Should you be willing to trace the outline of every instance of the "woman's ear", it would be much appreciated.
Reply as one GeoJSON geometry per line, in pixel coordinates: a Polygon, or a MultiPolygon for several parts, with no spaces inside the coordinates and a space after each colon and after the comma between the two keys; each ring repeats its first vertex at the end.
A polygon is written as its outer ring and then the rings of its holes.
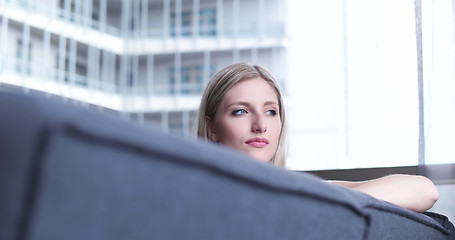
{"type": "Polygon", "coordinates": [[[212,141],[214,142],[218,142],[217,135],[216,137],[216,132],[214,126],[213,121],[211,121],[210,117],[206,116],[205,119],[206,129],[208,138],[212,141]]]}

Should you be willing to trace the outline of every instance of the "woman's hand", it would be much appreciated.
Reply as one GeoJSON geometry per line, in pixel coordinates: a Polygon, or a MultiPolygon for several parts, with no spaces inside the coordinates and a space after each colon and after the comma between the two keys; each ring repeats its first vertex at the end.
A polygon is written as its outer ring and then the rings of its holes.
{"type": "Polygon", "coordinates": [[[331,183],[357,190],[370,195],[374,197],[397,205],[417,212],[424,212],[431,208],[439,198],[439,192],[438,190],[431,180],[425,177],[416,175],[410,175],[397,174],[393,175],[390,175],[376,179],[365,181],[354,182],[346,181],[330,181],[331,183]]]}

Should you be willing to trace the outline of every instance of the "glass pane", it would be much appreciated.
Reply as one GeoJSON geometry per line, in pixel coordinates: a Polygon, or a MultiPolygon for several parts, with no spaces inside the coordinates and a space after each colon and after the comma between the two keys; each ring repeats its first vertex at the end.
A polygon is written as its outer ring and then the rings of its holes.
{"type": "Polygon", "coordinates": [[[423,61],[424,97],[425,159],[425,163],[430,164],[452,163],[455,162],[455,83],[455,69],[454,28],[453,1],[449,0],[442,0],[434,1],[424,0],[422,3],[423,61]]]}

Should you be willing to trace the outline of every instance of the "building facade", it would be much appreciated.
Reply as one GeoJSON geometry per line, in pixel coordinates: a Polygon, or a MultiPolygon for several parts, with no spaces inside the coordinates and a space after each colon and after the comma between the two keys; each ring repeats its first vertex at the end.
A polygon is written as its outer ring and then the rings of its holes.
{"type": "Polygon", "coordinates": [[[164,130],[187,136],[191,135],[195,113],[198,107],[202,89],[214,72],[231,63],[243,61],[262,65],[271,70],[283,87],[286,80],[283,69],[285,51],[284,22],[284,2],[277,0],[93,0],[2,0],[0,8],[1,18],[0,43],[0,86],[17,86],[26,91],[37,91],[85,105],[91,105],[121,113],[124,117],[136,120],[144,124],[159,124],[164,130]]]}

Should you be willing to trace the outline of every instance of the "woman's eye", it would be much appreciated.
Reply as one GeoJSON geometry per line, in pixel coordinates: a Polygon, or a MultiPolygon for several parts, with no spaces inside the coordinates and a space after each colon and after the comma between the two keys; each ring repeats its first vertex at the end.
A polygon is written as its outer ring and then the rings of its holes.
{"type": "Polygon", "coordinates": [[[232,113],[232,115],[242,115],[247,113],[248,112],[244,109],[236,109],[238,110],[234,110],[232,113]]]}
{"type": "Polygon", "coordinates": [[[268,110],[266,113],[269,115],[274,116],[278,113],[274,110],[268,110]]]}

